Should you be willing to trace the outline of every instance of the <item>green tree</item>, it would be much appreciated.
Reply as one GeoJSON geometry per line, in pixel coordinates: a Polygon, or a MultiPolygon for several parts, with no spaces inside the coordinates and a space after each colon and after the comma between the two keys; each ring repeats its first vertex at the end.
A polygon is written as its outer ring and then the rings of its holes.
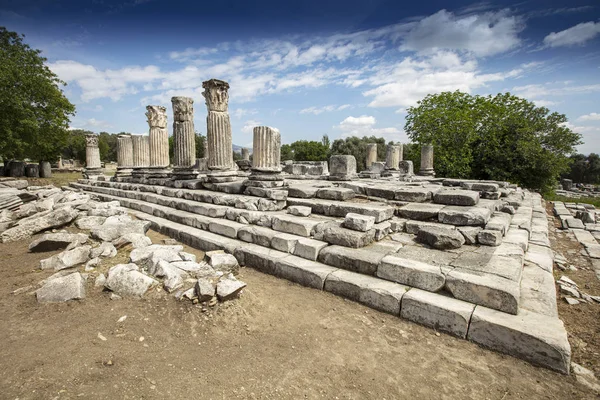
{"type": "MultiPolygon", "coordinates": [[[[206,150],[206,136],[196,131],[195,136],[196,158],[204,158],[206,150]]],[[[169,136],[168,143],[169,141],[169,156],[172,164],[174,159],[174,145],[173,136],[169,136]]]]}
{"type": "Polygon", "coordinates": [[[64,159],[72,159],[77,160],[83,163],[85,162],[86,154],[86,145],[85,136],[94,132],[78,129],[69,131],[69,132],[66,144],[63,148],[61,154],[64,159]]]}
{"type": "Polygon", "coordinates": [[[0,26],[0,156],[5,159],[27,157],[39,161],[55,161],[67,143],[69,136],[68,128],[70,116],[74,115],[75,109],[59,87],[65,85],[44,63],[48,60],[41,56],[41,51],[32,48],[23,41],[24,36],[0,26]]]}
{"type": "Polygon", "coordinates": [[[581,135],[566,127],[567,118],[562,114],[549,112],[547,108],[539,107],[525,99],[506,93],[486,97],[470,95],[456,91],[427,96],[414,107],[409,107],[405,129],[410,139],[419,144],[430,143],[434,145],[435,153],[434,160],[436,172],[441,176],[480,179],[506,180],[529,188],[550,191],[561,174],[567,171],[570,163],[569,156],[573,154],[577,145],[581,143],[581,135]]]}
{"type": "Polygon", "coordinates": [[[327,161],[329,154],[329,148],[325,146],[322,142],[301,140],[292,143],[290,147],[293,152],[295,161],[327,161]]]}
{"type": "Polygon", "coordinates": [[[281,150],[280,157],[281,161],[292,160],[294,160],[294,154],[292,149],[290,145],[289,144],[285,144],[281,146],[281,150]]]}
{"type": "Polygon", "coordinates": [[[587,156],[583,154],[575,154],[570,157],[571,165],[569,171],[561,176],[563,178],[567,178],[573,180],[574,183],[600,184],[600,157],[597,153],[592,153],[587,156]]]}
{"type": "Polygon", "coordinates": [[[343,139],[336,139],[331,146],[331,155],[352,155],[355,157],[357,164],[357,170],[360,171],[366,169],[366,165],[367,145],[371,143],[377,143],[377,157],[379,161],[384,161],[386,156],[386,142],[384,138],[378,138],[374,136],[360,138],[355,136],[343,139]]]}

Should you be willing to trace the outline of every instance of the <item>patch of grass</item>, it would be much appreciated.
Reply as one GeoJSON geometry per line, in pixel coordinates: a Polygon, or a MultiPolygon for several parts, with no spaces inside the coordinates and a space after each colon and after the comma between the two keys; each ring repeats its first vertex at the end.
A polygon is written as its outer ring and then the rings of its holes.
{"type": "Polygon", "coordinates": [[[58,187],[62,186],[67,185],[71,182],[76,182],[77,180],[82,178],[81,172],[56,172],[58,173],[53,173],[51,178],[26,178],[30,185],[40,186],[51,185],[58,187]]]}
{"type": "Polygon", "coordinates": [[[545,200],[550,201],[568,202],[573,203],[591,204],[596,207],[600,208],[600,198],[592,197],[587,197],[575,198],[563,196],[553,194],[544,196],[545,200]]]}

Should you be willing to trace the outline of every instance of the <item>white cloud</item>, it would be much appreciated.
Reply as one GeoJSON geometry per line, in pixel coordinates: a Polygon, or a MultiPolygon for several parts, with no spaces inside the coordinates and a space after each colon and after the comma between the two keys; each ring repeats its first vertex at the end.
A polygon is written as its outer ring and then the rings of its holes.
{"type": "Polygon", "coordinates": [[[600,34],[600,22],[584,22],[559,32],[553,32],[546,36],[543,41],[547,47],[554,47],[567,46],[582,45],[600,34]]]}
{"type": "Polygon", "coordinates": [[[567,122],[563,124],[563,125],[568,128],[577,133],[583,134],[590,133],[600,133],[600,127],[598,126],[576,126],[569,122],[567,122]]]}
{"type": "Polygon", "coordinates": [[[245,122],[243,127],[241,128],[241,132],[249,134],[249,133],[253,133],[253,128],[257,126],[261,126],[261,124],[259,121],[253,120],[249,120],[245,122]]]}
{"type": "Polygon", "coordinates": [[[405,37],[400,48],[406,51],[428,52],[443,49],[456,50],[470,52],[478,56],[488,56],[503,53],[516,47],[520,44],[519,34],[525,26],[519,17],[510,15],[508,11],[490,12],[459,16],[445,10],[441,10],[434,14],[418,21],[405,37]]]}
{"type": "Polygon", "coordinates": [[[547,100],[530,100],[534,103],[539,107],[548,107],[560,104],[560,102],[553,101],[547,100]]]}
{"type": "Polygon", "coordinates": [[[253,115],[258,113],[259,112],[255,109],[251,109],[237,108],[230,113],[236,118],[241,118],[247,115],[253,115]]]}
{"type": "Polygon", "coordinates": [[[372,136],[383,137],[387,140],[401,141],[406,138],[403,131],[395,127],[376,128],[376,119],[372,116],[363,115],[358,117],[349,116],[342,121],[336,126],[333,127],[341,132],[340,137],[344,138],[352,136],[356,136],[360,137],[365,136],[372,136]]]}
{"type": "Polygon", "coordinates": [[[518,95],[530,99],[545,96],[556,96],[578,94],[591,93],[600,91],[600,84],[582,85],[571,85],[571,81],[566,81],[564,82],[550,82],[543,84],[532,84],[513,87],[512,91],[518,95]]]}
{"type": "Polygon", "coordinates": [[[350,104],[343,104],[345,105],[341,105],[336,109],[339,111],[352,107],[351,106],[350,104]]]}
{"type": "Polygon", "coordinates": [[[578,119],[578,120],[583,121],[600,121],[600,113],[598,113],[592,112],[592,113],[580,116],[578,119]]]}
{"type": "Polygon", "coordinates": [[[334,105],[329,105],[321,107],[313,107],[315,106],[310,107],[300,110],[299,114],[311,114],[318,115],[325,112],[339,111],[352,107],[348,104],[338,106],[334,105]]]}

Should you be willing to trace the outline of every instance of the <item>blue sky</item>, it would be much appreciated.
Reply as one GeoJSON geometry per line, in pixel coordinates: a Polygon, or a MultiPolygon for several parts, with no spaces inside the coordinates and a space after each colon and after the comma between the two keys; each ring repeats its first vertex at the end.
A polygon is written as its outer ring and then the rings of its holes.
{"type": "Polygon", "coordinates": [[[195,99],[195,128],[206,133],[206,109],[201,93],[201,82],[214,77],[230,82],[230,110],[234,144],[251,147],[253,125],[268,125],[280,129],[284,144],[302,139],[319,140],[325,132],[332,139],[354,135],[374,135],[401,142],[408,141],[403,131],[407,108],[430,93],[459,89],[474,94],[492,94],[509,91],[568,116],[569,126],[583,135],[585,143],[579,149],[583,153],[600,152],[600,5],[595,1],[560,1],[470,2],[454,1],[404,2],[395,0],[291,1],[234,1],[128,0],[122,1],[0,0],[0,25],[24,34],[29,45],[43,50],[51,68],[68,84],[64,92],[78,108],[70,126],[97,131],[146,133],[148,128],[144,114],[146,104],[167,105],[171,122],[171,96],[188,95],[195,99]]]}

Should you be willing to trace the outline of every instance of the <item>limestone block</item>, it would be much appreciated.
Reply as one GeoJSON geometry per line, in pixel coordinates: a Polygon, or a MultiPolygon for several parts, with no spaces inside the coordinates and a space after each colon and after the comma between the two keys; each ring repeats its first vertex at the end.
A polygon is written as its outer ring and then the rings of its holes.
{"type": "Polygon", "coordinates": [[[272,217],[272,229],[274,230],[301,236],[308,237],[312,234],[317,226],[323,223],[322,221],[303,217],[297,217],[289,215],[278,215],[272,217]]]}
{"type": "Polygon", "coordinates": [[[205,302],[210,301],[214,297],[216,293],[216,289],[212,282],[208,279],[200,278],[196,283],[195,288],[195,292],[199,302],[205,302]]]}
{"type": "Polygon", "coordinates": [[[416,220],[428,220],[433,218],[437,218],[439,213],[444,207],[443,205],[435,204],[430,204],[426,203],[422,204],[415,204],[411,203],[397,209],[398,215],[405,218],[416,220]]]}
{"type": "Polygon", "coordinates": [[[459,226],[485,226],[490,219],[492,213],[488,208],[478,207],[447,206],[440,210],[438,217],[439,222],[459,226]]]}
{"type": "Polygon", "coordinates": [[[374,229],[364,232],[357,231],[344,228],[338,225],[330,225],[323,232],[323,240],[331,244],[355,248],[364,247],[371,243],[375,240],[375,231],[374,229]]]}
{"type": "Polygon", "coordinates": [[[409,288],[399,284],[343,270],[338,270],[328,275],[325,283],[324,290],[349,299],[359,302],[377,310],[389,313],[394,315],[398,315],[400,311],[400,304],[403,296],[409,288]]]}
{"type": "Polygon", "coordinates": [[[550,317],[521,309],[518,315],[511,315],[484,307],[477,306],[472,316],[467,339],[485,347],[511,355],[528,361],[534,364],[549,368],[565,374],[569,374],[569,367],[571,351],[567,337],[567,333],[562,322],[558,318],[550,317]]]}
{"type": "Polygon", "coordinates": [[[329,162],[329,166],[330,176],[335,177],[351,177],[356,176],[356,160],[354,156],[348,155],[335,155],[330,157],[329,162]]]}
{"type": "Polygon", "coordinates": [[[566,222],[566,227],[573,229],[585,229],[585,226],[581,220],[571,217],[564,220],[565,224],[566,222]]]}
{"type": "Polygon", "coordinates": [[[305,185],[293,185],[288,188],[288,196],[296,198],[315,198],[316,194],[320,189],[316,187],[305,185]]]}
{"type": "Polygon", "coordinates": [[[519,283],[492,274],[478,273],[474,271],[465,271],[460,269],[456,269],[446,274],[446,288],[455,298],[476,304],[481,305],[511,314],[516,314],[518,310],[520,298],[519,283]]]}
{"type": "Polygon", "coordinates": [[[220,220],[215,220],[209,223],[209,231],[214,233],[232,238],[237,238],[238,234],[238,230],[246,226],[234,221],[230,221],[226,219],[218,219],[220,220]]]}
{"type": "Polygon", "coordinates": [[[380,262],[386,254],[374,252],[370,249],[356,249],[335,245],[325,247],[320,251],[318,259],[322,263],[354,272],[369,275],[375,275],[380,262]]]}
{"type": "Polygon", "coordinates": [[[478,244],[477,243],[477,235],[482,229],[481,227],[473,226],[461,226],[456,229],[464,236],[465,240],[465,244],[470,245],[478,244]]]}
{"type": "Polygon", "coordinates": [[[493,246],[499,246],[502,242],[502,232],[497,230],[483,230],[478,233],[477,237],[478,239],[478,243],[482,245],[493,246]]]}
{"type": "Polygon", "coordinates": [[[455,229],[455,226],[432,222],[416,221],[408,220],[405,224],[405,229],[407,233],[416,235],[422,228],[427,227],[437,227],[445,229],[455,229]]]}
{"type": "Polygon", "coordinates": [[[475,308],[474,304],[469,303],[446,296],[417,289],[411,289],[406,293],[402,299],[401,310],[401,317],[412,321],[462,338],[466,338],[471,316],[475,308]]]}
{"type": "Polygon", "coordinates": [[[6,230],[0,234],[0,241],[4,243],[24,239],[38,232],[52,228],[63,226],[76,218],[80,213],[70,207],[66,207],[51,211],[41,216],[36,215],[27,220],[22,220],[16,225],[6,230]]]}
{"type": "Polygon", "coordinates": [[[439,267],[418,261],[413,260],[390,255],[383,257],[376,272],[378,277],[425,290],[435,292],[441,289],[444,285],[445,279],[444,275],[439,267]]]}
{"type": "Polygon", "coordinates": [[[330,187],[332,188],[325,188],[319,189],[316,193],[316,197],[329,200],[343,201],[351,199],[355,197],[355,192],[351,189],[337,187],[339,188],[330,187]]]}
{"type": "MultiPolygon", "coordinates": [[[[291,255],[274,259],[274,266],[275,268],[274,275],[281,277],[300,284],[304,286],[310,287],[322,290],[328,275],[337,270],[337,268],[332,267],[291,255]]],[[[282,252],[277,253],[284,254],[282,252]]]]}
{"type": "Polygon", "coordinates": [[[242,289],[246,287],[246,283],[243,282],[231,277],[220,280],[217,284],[216,291],[218,297],[220,301],[226,301],[238,297],[242,289]]]}
{"type": "Polygon", "coordinates": [[[316,261],[319,255],[321,250],[328,246],[328,243],[322,241],[306,238],[300,238],[296,243],[293,253],[295,255],[309,260],[316,261]]]}
{"type": "Polygon", "coordinates": [[[478,204],[479,200],[479,193],[477,192],[466,190],[442,190],[434,195],[433,198],[434,203],[441,204],[451,205],[466,206],[473,206],[478,204]]]}
{"type": "Polygon", "coordinates": [[[373,228],[376,219],[372,216],[366,216],[354,213],[348,213],[345,218],[343,224],[344,227],[350,229],[358,231],[365,232],[373,228]]]}
{"type": "Polygon", "coordinates": [[[513,228],[509,228],[509,229],[503,239],[503,243],[514,244],[519,245],[525,252],[528,249],[529,235],[526,230],[517,229],[513,228]]]}
{"type": "Polygon", "coordinates": [[[547,271],[530,262],[526,262],[523,269],[521,284],[521,301],[520,305],[521,309],[525,309],[536,313],[552,317],[558,318],[555,283],[554,278],[551,271],[547,271]]]}
{"type": "Polygon", "coordinates": [[[149,288],[159,283],[143,273],[139,272],[137,265],[133,264],[119,264],[114,266],[109,270],[105,285],[108,289],[121,296],[131,296],[140,297],[144,295],[149,288]]]}
{"type": "Polygon", "coordinates": [[[298,241],[300,237],[291,234],[283,233],[278,233],[271,239],[271,247],[277,250],[288,253],[293,254],[298,241]]]}
{"type": "Polygon", "coordinates": [[[506,213],[500,212],[494,212],[491,218],[485,226],[485,230],[495,230],[500,231],[503,236],[508,230],[510,226],[512,219],[511,215],[506,213]]]}
{"type": "Polygon", "coordinates": [[[38,302],[62,302],[70,300],[77,300],[85,298],[85,280],[79,272],[75,272],[67,275],[47,280],[45,284],[35,292],[38,302]]]}
{"type": "Polygon", "coordinates": [[[405,187],[407,188],[396,189],[394,192],[394,198],[395,200],[411,202],[417,202],[419,203],[431,200],[432,196],[432,190],[424,188],[419,188],[405,187]]]}
{"type": "Polygon", "coordinates": [[[60,232],[58,233],[46,233],[34,240],[29,246],[29,252],[42,252],[60,250],[58,249],[72,248],[88,241],[88,236],[80,233],[76,234],[60,232]]]}
{"type": "Polygon", "coordinates": [[[292,215],[306,217],[310,216],[312,210],[311,207],[301,206],[291,206],[287,208],[288,212],[288,213],[292,215]]]}
{"type": "Polygon", "coordinates": [[[468,182],[464,181],[460,183],[460,186],[465,189],[470,190],[482,192],[497,192],[499,189],[499,185],[495,183],[475,182],[468,182]]]}
{"type": "Polygon", "coordinates": [[[243,241],[256,244],[262,246],[267,247],[271,247],[271,242],[274,237],[278,232],[268,228],[253,226],[246,226],[238,229],[238,238],[243,241]]]}
{"type": "Polygon", "coordinates": [[[461,233],[454,229],[443,228],[439,227],[422,227],[417,234],[417,239],[419,242],[427,244],[436,249],[444,250],[449,249],[455,249],[460,247],[465,243],[465,239],[461,233]]]}

